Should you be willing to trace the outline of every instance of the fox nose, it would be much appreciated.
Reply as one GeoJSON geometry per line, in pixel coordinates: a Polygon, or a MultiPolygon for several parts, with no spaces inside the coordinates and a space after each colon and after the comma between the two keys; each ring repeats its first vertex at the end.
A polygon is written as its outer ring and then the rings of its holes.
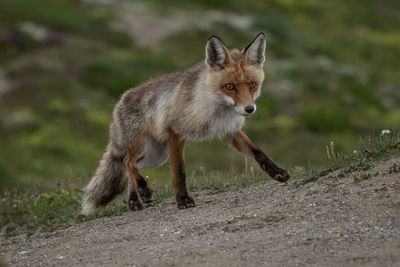
{"type": "Polygon", "coordinates": [[[254,106],[246,106],[245,109],[246,112],[250,114],[254,112],[254,106]]]}

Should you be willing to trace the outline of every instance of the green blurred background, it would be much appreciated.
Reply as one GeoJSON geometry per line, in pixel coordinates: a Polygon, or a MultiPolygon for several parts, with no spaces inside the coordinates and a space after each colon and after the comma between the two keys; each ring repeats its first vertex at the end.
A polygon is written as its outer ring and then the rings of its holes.
{"type": "MultiPolygon", "coordinates": [[[[219,35],[229,47],[244,48],[257,32],[264,31],[267,36],[266,78],[256,114],[248,119],[245,130],[252,139],[280,164],[290,166],[312,164],[322,164],[326,161],[325,146],[334,140],[337,151],[350,150],[360,135],[379,134],[382,129],[400,129],[400,2],[396,0],[375,1],[369,0],[303,0],[230,1],[226,0],[148,1],[82,0],[0,0],[0,185],[2,189],[32,186],[44,191],[57,187],[83,187],[99,160],[107,142],[108,128],[113,106],[124,91],[158,75],[183,69],[203,60],[206,40],[211,35],[219,35]]],[[[243,157],[228,148],[224,142],[212,140],[198,144],[189,144],[186,153],[188,174],[202,167],[206,170],[244,168],[243,157]]],[[[151,176],[170,176],[167,163],[163,168],[144,172],[151,176]]]]}

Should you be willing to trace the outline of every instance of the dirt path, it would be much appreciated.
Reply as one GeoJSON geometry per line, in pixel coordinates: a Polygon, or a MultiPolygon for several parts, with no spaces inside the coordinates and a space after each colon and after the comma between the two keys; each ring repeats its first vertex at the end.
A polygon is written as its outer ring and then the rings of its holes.
{"type": "Polygon", "coordinates": [[[262,265],[285,266],[320,265],[340,266],[345,265],[400,266],[400,173],[389,173],[390,166],[395,163],[400,164],[400,158],[394,158],[364,173],[373,175],[369,179],[354,183],[354,177],[361,177],[362,173],[353,173],[351,177],[337,178],[333,175],[297,188],[291,183],[284,185],[272,181],[242,189],[214,194],[203,192],[194,195],[197,205],[194,209],[178,210],[172,200],[165,201],[160,206],[148,208],[140,212],[130,212],[120,216],[101,219],[73,226],[64,230],[27,237],[20,236],[9,240],[1,240],[1,257],[10,264],[21,266],[34,265],[109,265],[153,266],[168,265],[224,266],[258,266],[262,265]],[[29,253],[20,255],[21,250],[29,253]]]}

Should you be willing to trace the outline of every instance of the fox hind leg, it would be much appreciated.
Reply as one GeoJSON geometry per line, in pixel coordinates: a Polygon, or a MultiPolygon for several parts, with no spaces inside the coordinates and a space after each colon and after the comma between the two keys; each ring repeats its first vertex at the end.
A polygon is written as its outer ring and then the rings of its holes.
{"type": "Polygon", "coordinates": [[[130,210],[134,211],[138,211],[143,209],[143,205],[141,203],[139,199],[138,191],[132,179],[130,179],[128,183],[128,206],[130,210]]]}
{"type": "Polygon", "coordinates": [[[137,211],[143,209],[143,205],[141,203],[139,199],[139,188],[138,184],[137,179],[140,175],[136,168],[132,165],[131,159],[129,155],[124,159],[125,166],[129,174],[128,191],[128,205],[129,209],[133,211],[137,211]]]}
{"type": "Polygon", "coordinates": [[[126,170],[129,174],[128,193],[128,205],[131,210],[139,210],[144,209],[139,199],[139,195],[144,203],[150,203],[153,198],[153,192],[145,179],[139,172],[137,165],[144,159],[145,155],[140,156],[141,153],[143,153],[143,145],[141,142],[141,135],[137,134],[134,140],[132,147],[128,153],[125,157],[124,162],[126,170]]]}
{"type": "Polygon", "coordinates": [[[141,210],[143,207],[139,199],[139,195],[144,203],[148,203],[152,202],[153,198],[153,190],[149,187],[147,182],[143,176],[139,173],[138,169],[134,166],[129,157],[127,157],[125,161],[125,165],[130,177],[128,185],[128,205],[131,210],[141,210]]]}

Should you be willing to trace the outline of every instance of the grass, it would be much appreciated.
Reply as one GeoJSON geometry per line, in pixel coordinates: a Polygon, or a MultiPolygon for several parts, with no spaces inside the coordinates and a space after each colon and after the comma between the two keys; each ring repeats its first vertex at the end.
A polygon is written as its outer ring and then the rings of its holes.
{"type": "MultiPolygon", "coordinates": [[[[69,226],[73,224],[109,216],[118,216],[128,211],[124,194],[121,195],[109,205],[90,216],[84,216],[79,214],[83,192],[79,189],[74,188],[64,189],[60,187],[56,192],[40,193],[35,189],[27,190],[17,189],[13,191],[7,190],[0,191],[0,225],[4,236],[12,236],[23,233],[30,234],[43,231],[51,231],[69,226]]],[[[298,167],[289,168],[292,178],[296,180],[296,185],[300,186],[317,180],[335,170],[342,169],[342,175],[357,171],[371,168],[376,161],[385,159],[391,156],[400,154],[400,133],[393,133],[385,136],[361,138],[355,148],[357,155],[353,152],[345,153],[338,153],[333,145],[329,145],[328,150],[330,159],[324,167],[314,166],[310,164],[306,167],[298,167]]],[[[193,192],[205,190],[215,193],[231,188],[239,188],[266,181],[266,175],[250,166],[247,174],[232,168],[229,172],[199,170],[191,172],[188,182],[189,190],[193,192]]],[[[149,182],[155,192],[155,201],[149,205],[157,205],[164,199],[172,197],[173,193],[169,177],[149,178],[149,182]]],[[[394,166],[392,172],[399,172],[399,166],[394,166]]],[[[359,180],[369,179],[371,176],[362,176],[359,180]]]]}
{"type": "MultiPolygon", "coordinates": [[[[326,148],[327,152],[328,163],[325,167],[310,168],[306,177],[297,183],[299,186],[315,181],[324,176],[334,171],[341,169],[339,176],[344,176],[350,173],[361,170],[367,170],[374,166],[374,162],[385,159],[393,154],[399,154],[400,150],[400,134],[397,132],[391,134],[373,138],[369,137],[359,139],[357,145],[352,153],[341,154],[336,152],[332,142],[329,147],[326,148]]],[[[363,181],[368,178],[362,177],[363,181]]]]}

